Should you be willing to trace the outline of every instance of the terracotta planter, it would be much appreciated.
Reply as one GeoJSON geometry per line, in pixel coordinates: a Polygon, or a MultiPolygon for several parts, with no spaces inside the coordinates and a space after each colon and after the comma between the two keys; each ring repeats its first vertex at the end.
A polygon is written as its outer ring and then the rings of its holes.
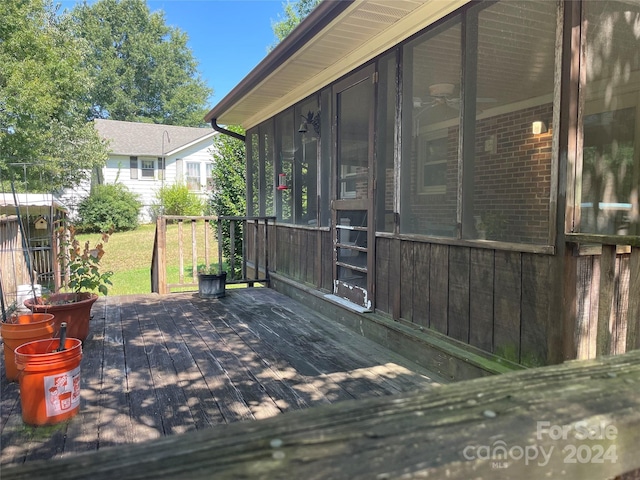
{"type": "Polygon", "coordinates": [[[219,274],[198,274],[199,296],[202,298],[220,298],[225,296],[226,280],[226,271],[219,274]]]}
{"type": "Polygon", "coordinates": [[[88,335],[89,331],[89,323],[92,306],[98,298],[97,294],[89,293],[64,293],[62,294],[52,294],[47,300],[46,304],[43,303],[44,300],[40,297],[34,300],[30,299],[24,302],[25,306],[35,313],[50,313],[54,315],[56,326],[55,336],[59,334],[61,323],[67,322],[67,337],[72,338],[76,338],[84,342],[88,335]]]}

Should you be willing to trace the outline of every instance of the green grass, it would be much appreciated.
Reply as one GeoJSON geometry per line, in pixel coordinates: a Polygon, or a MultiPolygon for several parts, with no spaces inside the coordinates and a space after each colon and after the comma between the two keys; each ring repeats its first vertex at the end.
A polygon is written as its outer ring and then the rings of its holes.
{"type": "MultiPolygon", "coordinates": [[[[105,271],[111,270],[115,273],[111,278],[113,286],[109,288],[109,295],[121,295],[147,293],[151,293],[151,279],[150,274],[155,232],[155,224],[139,226],[135,231],[113,233],[104,247],[105,254],[101,261],[101,269],[105,271]]],[[[167,229],[167,277],[169,283],[177,283],[179,279],[179,238],[177,225],[169,225],[167,229]]],[[[183,225],[183,272],[184,282],[192,282],[192,246],[190,224],[183,225]]],[[[196,231],[198,258],[204,258],[204,229],[201,223],[196,231]]],[[[83,243],[88,240],[92,246],[100,240],[100,234],[84,234],[77,236],[78,240],[83,243]]],[[[213,237],[213,231],[210,231],[210,261],[215,261],[217,257],[217,245],[213,237]]],[[[195,286],[186,290],[195,290],[195,286]]]]}

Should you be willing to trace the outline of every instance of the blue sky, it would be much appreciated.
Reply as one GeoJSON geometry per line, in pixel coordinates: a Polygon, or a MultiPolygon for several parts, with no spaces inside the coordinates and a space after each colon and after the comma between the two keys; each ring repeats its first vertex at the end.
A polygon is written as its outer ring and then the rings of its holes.
{"type": "MultiPolygon", "coordinates": [[[[276,41],[271,25],[282,17],[286,0],[146,0],[151,11],[164,10],[166,25],[177,27],[189,35],[189,45],[200,65],[199,69],[203,78],[214,91],[208,108],[212,108],[266,56],[268,47],[276,41]]],[[[72,8],[77,1],[71,0],[55,1],[64,9],[72,8]]]]}

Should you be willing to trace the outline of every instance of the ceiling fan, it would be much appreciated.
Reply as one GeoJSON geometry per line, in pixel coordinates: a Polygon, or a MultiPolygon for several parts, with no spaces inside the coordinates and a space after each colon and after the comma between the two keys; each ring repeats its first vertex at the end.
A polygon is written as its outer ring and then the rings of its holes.
{"type": "MultiPolygon", "coordinates": [[[[429,94],[425,100],[418,97],[413,97],[413,106],[416,108],[425,107],[430,108],[442,105],[456,109],[460,109],[460,95],[453,96],[457,86],[450,83],[440,83],[438,84],[429,85],[429,94]]],[[[476,102],[481,103],[494,103],[498,101],[493,98],[484,98],[476,98],[476,102]]]]}

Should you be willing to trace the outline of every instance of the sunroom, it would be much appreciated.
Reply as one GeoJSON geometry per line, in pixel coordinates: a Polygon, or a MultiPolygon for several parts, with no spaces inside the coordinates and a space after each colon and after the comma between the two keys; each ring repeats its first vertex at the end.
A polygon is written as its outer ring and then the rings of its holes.
{"type": "Polygon", "coordinates": [[[458,379],[483,373],[486,359],[532,366],[629,350],[640,346],[640,204],[640,1],[587,2],[513,1],[401,1],[323,2],[206,116],[216,130],[227,132],[221,125],[239,124],[246,128],[248,216],[277,217],[264,250],[268,256],[271,286],[320,308],[336,308],[334,316],[420,362],[441,361],[443,373],[458,379]],[[477,369],[464,373],[453,364],[471,359],[477,369]]]}

